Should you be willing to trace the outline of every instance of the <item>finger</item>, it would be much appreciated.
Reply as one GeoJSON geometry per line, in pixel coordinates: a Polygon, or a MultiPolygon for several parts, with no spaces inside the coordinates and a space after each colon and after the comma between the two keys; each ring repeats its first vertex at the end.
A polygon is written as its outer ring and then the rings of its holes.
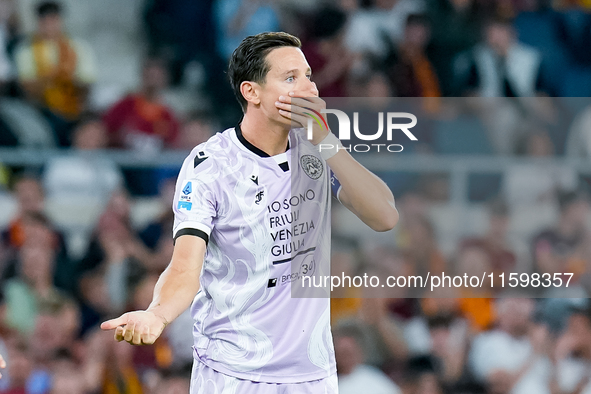
{"type": "Polygon", "coordinates": [[[124,333],[125,331],[124,326],[119,326],[116,328],[115,335],[115,340],[119,342],[121,342],[124,338],[124,333]]]}
{"type": "Polygon", "coordinates": [[[144,331],[142,335],[142,343],[148,345],[150,345],[154,343],[155,341],[155,336],[150,334],[152,333],[151,332],[150,327],[147,327],[144,331]]]}
{"type": "Polygon", "coordinates": [[[324,118],[323,114],[321,114],[320,109],[311,105],[306,105],[310,102],[305,102],[300,99],[295,99],[297,100],[293,100],[290,106],[290,112],[295,113],[309,117],[313,115],[317,117],[324,118]]]}
{"type": "Polygon", "coordinates": [[[300,107],[277,101],[275,106],[279,109],[279,113],[286,117],[295,121],[303,121],[306,125],[308,119],[314,119],[310,117],[310,111],[316,112],[305,107],[300,107]],[[300,115],[295,117],[291,115],[300,115]]]}
{"type": "Polygon", "coordinates": [[[278,109],[281,109],[287,111],[291,111],[291,105],[288,103],[283,102],[279,101],[276,101],[275,104],[278,109]]]}
{"type": "Polygon", "coordinates": [[[285,107],[288,103],[281,103],[279,107],[282,109],[301,114],[307,116],[318,117],[325,121],[325,115],[321,113],[324,108],[325,110],[325,105],[321,105],[320,103],[313,103],[309,101],[304,100],[300,98],[296,98],[291,101],[290,107],[285,107]]]}
{"type": "Polygon", "coordinates": [[[280,108],[279,113],[289,119],[294,123],[301,125],[302,127],[306,127],[310,119],[315,120],[311,116],[309,111],[305,109],[299,108],[292,105],[291,110],[281,109],[280,108]]]}
{"type": "Polygon", "coordinates": [[[305,127],[306,127],[308,118],[307,116],[301,115],[296,113],[283,110],[279,110],[280,115],[284,116],[285,117],[290,120],[291,120],[293,126],[294,125],[298,127],[296,128],[305,127]]]}
{"type": "Polygon", "coordinates": [[[101,329],[106,330],[114,329],[118,327],[127,323],[127,317],[125,313],[124,315],[120,316],[120,317],[103,322],[100,327],[101,329]]]}
{"type": "Polygon", "coordinates": [[[283,95],[279,97],[278,101],[283,102],[289,104],[294,104],[299,103],[304,105],[308,105],[312,104],[322,106],[320,105],[325,104],[324,100],[316,96],[311,96],[308,94],[301,94],[290,92],[288,96],[283,95]]]}
{"type": "Polygon", "coordinates": [[[135,326],[135,322],[131,321],[133,322],[129,322],[125,327],[125,330],[123,336],[125,341],[131,343],[132,339],[133,341],[133,337],[135,326]]]}
{"type": "Polygon", "coordinates": [[[140,327],[139,325],[135,327],[132,339],[132,343],[135,345],[141,345],[142,343],[142,334],[145,329],[145,325],[144,327],[140,327]]]}
{"type": "Polygon", "coordinates": [[[313,91],[311,96],[310,91],[294,91],[289,93],[289,96],[293,98],[298,98],[307,101],[315,103],[323,102],[324,100],[320,99],[318,95],[318,90],[316,89],[313,91]]]}
{"type": "Polygon", "coordinates": [[[6,367],[6,363],[3,357],[2,356],[1,354],[0,356],[0,368],[4,368],[6,367]]]}

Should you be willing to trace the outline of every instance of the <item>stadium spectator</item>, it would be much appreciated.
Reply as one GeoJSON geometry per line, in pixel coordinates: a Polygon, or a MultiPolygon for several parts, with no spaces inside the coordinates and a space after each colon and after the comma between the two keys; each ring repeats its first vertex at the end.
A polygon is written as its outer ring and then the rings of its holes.
{"type": "Polygon", "coordinates": [[[337,368],[339,376],[339,394],[356,394],[362,392],[368,394],[401,394],[399,387],[377,368],[364,364],[364,352],[362,346],[363,338],[362,333],[355,329],[349,328],[344,328],[334,332],[335,353],[337,362],[337,368]]]}
{"type": "Polygon", "coordinates": [[[203,64],[206,70],[208,79],[212,79],[212,73],[220,73],[220,70],[214,70],[215,62],[211,59],[215,49],[215,27],[213,19],[213,12],[214,0],[204,0],[196,2],[187,2],[183,0],[152,0],[145,3],[143,15],[150,53],[165,54],[170,61],[172,82],[177,84],[181,79],[187,63],[196,60],[203,64]],[[199,36],[198,40],[193,38],[199,36]]]}
{"type": "Polygon", "coordinates": [[[105,127],[100,118],[90,116],[81,121],[73,132],[73,143],[71,147],[75,150],[75,154],[53,158],[46,165],[43,177],[43,181],[48,200],[76,203],[86,202],[90,205],[104,205],[108,200],[114,191],[123,186],[123,177],[119,168],[100,152],[107,147],[107,133],[105,127]]]}
{"type": "Polygon", "coordinates": [[[13,0],[2,0],[0,3],[0,82],[2,91],[6,92],[10,87],[6,85],[14,78],[14,72],[12,63],[11,52],[14,46],[18,29],[18,24],[16,10],[17,3],[13,0]]]}
{"type": "MultiPolygon", "coordinates": [[[[444,316],[439,317],[437,316],[428,320],[429,331],[431,340],[431,353],[436,365],[433,375],[426,383],[437,386],[439,382],[444,385],[449,389],[454,388],[465,373],[468,346],[471,338],[467,322],[463,319],[456,319],[444,316]]],[[[442,392],[441,387],[437,391],[442,392]]]]}
{"type": "Polygon", "coordinates": [[[532,319],[535,303],[533,299],[500,298],[496,302],[497,328],[480,334],[473,340],[469,356],[469,364],[474,376],[488,387],[488,392],[502,394],[512,393],[517,394],[534,392],[539,393],[548,392],[551,366],[545,347],[540,341],[536,326],[532,319]]]}
{"type": "Polygon", "coordinates": [[[214,122],[211,116],[206,113],[194,113],[183,123],[180,129],[180,134],[177,140],[176,147],[179,149],[190,150],[209,139],[215,132],[214,122]]]}
{"type": "MultiPolygon", "coordinates": [[[[482,285],[478,287],[466,286],[460,288],[458,293],[459,299],[459,308],[462,314],[468,321],[472,330],[476,332],[490,328],[494,322],[495,317],[494,310],[494,299],[492,298],[498,290],[491,286],[490,281],[484,281],[482,285]]],[[[459,275],[475,276],[480,278],[483,274],[493,271],[493,265],[490,256],[482,246],[472,244],[461,247],[458,252],[455,273],[459,275]]]]}
{"type": "Polygon", "coordinates": [[[302,50],[305,54],[312,71],[312,78],[323,97],[345,97],[347,92],[347,79],[354,60],[352,55],[344,44],[344,30],[347,20],[346,14],[337,8],[323,8],[314,15],[309,41],[303,45],[302,50]]]}
{"type": "Polygon", "coordinates": [[[173,242],[169,235],[173,229],[174,218],[170,207],[170,203],[174,197],[175,179],[169,179],[161,183],[159,199],[162,209],[161,215],[154,221],[150,223],[138,234],[143,244],[137,243],[133,245],[133,253],[139,260],[143,261],[146,267],[153,272],[159,273],[165,269],[169,262],[173,249],[173,242]]]}
{"type": "Polygon", "coordinates": [[[37,6],[38,27],[36,33],[17,48],[15,56],[18,78],[29,100],[39,104],[51,125],[56,136],[61,146],[69,146],[71,142],[70,132],[76,121],[84,109],[89,86],[93,83],[96,77],[95,62],[92,51],[84,41],[67,37],[62,28],[62,8],[60,4],[51,1],[42,3],[37,6]]]}
{"type": "Polygon", "coordinates": [[[576,117],[573,121],[568,132],[568,136],[566,146],[566,155],[577,158],[587,158],[591,156],[591,106],[588,106],[578,113],[576,117]]]}
{"type": "Polygon", "coordinates": [[[372,0],[369,8],[360,8],[352,13],[345,35],[345,39],[346,47],[355,54],[368,55],[371,57],[382,58],[387,54],[387,50],[390,43],[397,43],[402,40],[404,33],[404,27],[407,16],[425,11],[425,5],[424,1],[418,0],[372,0]]]}
{"type": "Polygon", "coordinates": [[[274,3],[268,0],[221,0],[214,3],[214,17],[217,27],[218,35],[217,40],[218,53],[225,60],[229,59],[232,53],[242,40],[248,36],[269,31],[278,31],[280,28],[280,21],[274,3]]]}
{"type": "Polygon", "coordinates": [[[152,58],[145,61],[142,68],[142,82],[138,92],[129,94],[108,110],[103,119],[109,133],[110,141],[109,145],[113,147],[130,149],[147,154],[154,154],[164,148],[172,147],[178,135],[179,129],[179,123],[172,111],[162,103],[161,94],[168,84],[168,75],[164,62],[160,59],[152,58]]]}
{"type": "Polygon", "coordinates": [[[563,1],[559,10],[560,12],[556,13],[557,25],[563,47],[568,51],[568,56],[573,60],[575,64],[582,66],[587,66],[591,65],[591,57],[589,54],[589,48],[591,37],[589,30],[591,27],[591,18],[589,15],[589,10],[582,7],[583,1],[579,2],[575,1],[563,1]]]}
{"type": "Polygon", "coordinates": [[[51,300],[60,295],[54,284],[55,258],[50,246],[45,243],[30,240],[20,249],[17,270],[18,275],[7,280],[4,285],[4,291],[6,299],[6,321],[9,326],[25,334],[31,334],[34,327],[33,323],[39,312],[41,304],[46,300],[51,300]]]}
{"type": "Polygon", "coordinates": [[[512,23],[508,20],[498,19],[492,19],[486,23],[484,31],[484,41],[468,51],[459,55],[455,62],[455,79],[457,84],[463,87],[463,93],[474,94],[481,97],[534,97],[541,87],[539,83],[541,56],[537,50],[521,43],[517,40],[512,23]]]}
{"type": "MultiPolygon", "coordinates": [[[[44,191],[40,181],[35,177],[29,175],[25,175],[14,182],[13,193],[17,203],[17,209],[14,216],[7,227],[1,233],[1,241],[3,245],[2,249],[6,250],[0,256],[0,269],[6,269],[3,265],[8,261],[16,258],[16,254],[25,242],[30,238],[38,242],[42,240],[48,242],[52,250],[56,253],[59,260],[66,262],[69,258],[64,236],[50,221],[44,213],[45,205],[45,200],[44,191]]],[[[6,270],[1,274],[6,276],[6,270]]]]}
{"type": "MultiPolygon", "coordinates": [[[[181,84],[188,89],[193,97],[199,95],[205,105],[210,105],[218,118],[237,122],[241,112],[239,106],[235,105],[234,95],[227,83],[226,66],[226,58],[220,55],[219,35],[223,35],[215,17],[222,7],[231,14],[228,22],[230,31],[238,25],[231,25],[236,20],[252,17],[242,12],[235,14],[235,7],[241,8],[242,1],[226,2],[229,7],[224,7],[220,1],[206,0],[195,2],[188,2],[184,0],[152,0],[146,3],[145,16],[150,52],[167,57],[171,76],[171,81],[174,86],[181,84]],[[194,39],[198,35],[198,40],[194,39]]],[[[261,20],[261,14],[257,14],[248,27],[265,25],[265,20],[261,20]]],[[[268,16],[270,8],[276,6],[271,3],[263,14],[268,16]]],[[[222,12],[222,17],[228,16],[222,12]]],[[[225,30],[225,25],[221,28],[225,30]]]]}
{"type": "Polygon", "coordinates": [[[86,255],[81,262],[81,268],[83,271],[92,269],[96,267],[107,257],[126,256],[126,248],[123,248],[123,243],[130,240],[135,234],[131,224],[130,213],[130,197],[125,190],[119,190],[113,193],[106,208],[98,222],[86,255]]]}
{"type": "Polygon", "coordinates": [[[81,343],[78,341],[79,327],[79,312],[77,304],[72,300],[58,294],[53,297],[45,300],[39,305],[39,312],[34,321],[34,329],[28,340],[31,347],[30,352],[36,367],[50,374],[52,365],[56,359],[75,353],[81,343]]]}
{"type": "Polygon", "coordinates": [[[410,358],[427,355],[432,353],[433,344],[429,327],[429,322],[432,320],[436,321],[441,320],[448,322],[455,332],[464,330],[467,321],[461,316],[459,300],[454,289],[444,288],[438,288],[428,295],[431,296],[421,299],[418,309],[412,317],[405,321],[404,328],[404,337],[408,347],[410,358]]]}
{"type": "MultiPolygon", "coordinates": [[[[530,163],[512,165],[506,173],[503,182],[504,195],[511,206],[516,208],[528,205],[547,202],[554,203],[557,190],[570,191],[575,190],[578,186],[578,176],[572,167],[565,165],[530,163]]],[[[553,143],[547,130],[542,125],[531,125],[523,134],[521,151],[527,158],[548,158],[554,155],[555,151],[553,143]]]]}
{"type": "Polygon", "coordinates": [[[587,220],[589,212],[589,203],[588,198],[584,193],[570,191],[572,192],[560,192],[558,198],[560,209],[560,216],[557,225],[542,231],[532,240],[532,247],[535,270],[540,274],[547,273],[551,274],[568,272],[574,273],[573,282],[570,286],[572,290],[591,259],[589,247],[589,230],[587,224],[587,220]]]}
{"type": "Polygon", "coordinates": [[[424,15],[412,14],[407,17],[402,40],[396,47],[392,49],[385,62],[389,72],[389,76],[397,96],[402,97],[440,97],[441,95],[438,78],[431,62],[427,55],[426,50],[431,38],[431,33],[430,20],[424,15]]]}
{"type": "Polygon", "coordinates": [[[453,61],[458,54],[468,50],[479,42],[483,16],[482,2],[475,0],[433,0],[427,12],[430,18],[432,31],[432,38],[428,53],[438,76],[443,96],[458,96],[462,92],[457,92],[454,84],[453,61]]]}
{"type": "MultiPolygon", "coordinates": [[[[396,371],[398,367],[408,356],[408,347],[404,340],[403,330],[402,326],[395,317],[390,314],[389,309],[390,299],[384,298],[388,293],[382,292],[382,298],[372,298],[380,295],[379,290],[375,293],[363,289],[368,293],[362,295],[361,303],[357,317],[354,322],[348,322],[358,326],[364,333],[366,338],[364,349],[366,350],[364,362],[370,365],[376,366],[381,368],[388,373],[396,371]]],[[[374,276],[378,271],[368,271],[368,276],[374,276]]],[[[382,281],[385,281],[385,276],[381,276],[382,281]]]]}
{"type": "MultiPolygon", "coordinates": [[[[77,297],[80,303],[81,317],[81,332],[85,335],[92,331],[103,318],[110,316],[116,312],[118,308],[122,308],[121,304],[126,304],[128,299],[112,301],[113,296],[117,297],[122,295],[121,291],[111,294],[109,284],[108,286],[109,275],[115,278],[110,280],[116,284],[123,282],[118,270],[111,269],[109,273],[104,267],[99,267],[82,274],[77,282],[78,288],[77,297]]],[[[119,286],[114,289],[119,290],[119,286]]]]}
{"type": "Polygon", "coordinates": [[[130,285],[141,277],[145,270],[144,261],[138,260],[138,255],[134,252],[143,245],[131,223],[130,214],[130,197],[123,189],[113,194],[93,234],[85,256],[80,262],[78,268],[80,274],[90,271],[94,274],[89,276],[90,280],[97,285],[97,290],[107,291],[108,300],[99,301],[99,297],[92,297],[104,305],[108,305],[107,312],[120,311],[124,309],[130,296],[130,285]]]}
{"type": "Polygon", "coordinates": [[[462,241],[462,247],[474,246],[481,247],[488,254],[493,269],[495,273],[508,272],[516,266],[516,257],[509,242],[508,234],[507,234],[510,216],[509,213],[509,208],[506,202],[500,198],[496,198],[487,203],[488,217],[488,228],[486,233],[481,237],[467,238],[462,241]]]}
{"type": "Polygon", "coordinates": [[[59,235],[54,231],[48,220],[43,214],[35,213],[29,213],[24,216],[22,221],[23,225],[23,231],[25,235],[25,242],[14,257],[6,262],[5,266],[1,274],[1,278],[8,279],[18,276],[20,271],[20,252],[25,245],[35,245],[41,248],[47,253],[54,262],[54,268],[51,275],[52,282],[55,286],[67,292],[73,291],[74,268],[64,251],[59,235]]]}
{"type": "Polygon", "coordinates": [[[14,217],[11,221],[6,229],[2,233],[2,242],[9,248],[16,250],[21,247],[25,241],[25,237],[22,218],[28,214],[35,213],[33,214],[43,213],[44,209],[44,192],[40,182],[37,178],[30,176],[24,176],[14,183],[13,191],[18,207],[14,217]]]}
{"type": "Polygon", "coordinates": [[[125,343],[119,343],[111,340],[111,343],[105,343],[108,349],[103,360],[105,374],[101,391],[105,394],[143,394],[143,389],[139,374],[133,365],[133,354],[134,348],[125,343]]]}
{"type": "MultiPolygon", "coordinates": [[[[172,360],[170,360],[170,369],[181,369],[187,367],[192,367],[193,359],[193,351],[192,347],[187,347],[186,343],[191,340],[193,333],[193,321],[189,309],[184,312],[167,327],[163,334],[166,338],[166,342],[170,348],[172,360]]],[[[162,347],[163,351],[167,349],[167,347],[162,347]]]]}
{"type": "Polygon", "coordinates": [[[553,354],[556,372],[553,376],[552,384],[554,389],[562,392],[575,393],[579,392],[584,393],[588,392],[591,388],[590,378],[586,370],[588,365],[591,360],[591,345],[588,340],[591,333],[591,318],[588,306],[582,308],[570,308],[570,314],[566,328],[560,334],[556,340],[553,354]]]}
{"type": "Polygon", "coordinates": [[[152,394],[185,394],[189,392],[190,386],[190,373],[188,374],[182,371],[165,371],[158,384],[154,390],[152,394]]]}
{"type": "Polygon", "coordinates": [[[409,262],[413,270],[413,274],[426,276],[427,272],[434,274],[440,273],[445,270],[446,264],[445,258],[439,248],[433,226],[429,219],[425,217],[416,216],[410,218],[402,223],[402,227],[398,233],[398,244],[404,256],[409,262]]]}
{"type": "Polygon", "coordinates": [[[435,372],[436,368],[435,361],[431,356],[420,356],[411,359],[408,361],[405,376],[401,378],[402,382],[401,383],[402,392],[412,394],[442,394],[445,392],[440,381],[435,372]]]}
{"type": "Polygon", "coordinates": [[[86,382],[85,382],[83,370],[79,362],[71,357],[71,355],[63,354],[56,358],[53,362],[54,364],[51,369],[52,376],[51,389],[50,394],[85,394],[90,392],[86,390],[86,382]]]}
{"type": "MultiPolygon", "coordinates": [[[[361,300],[359,299],[360,289],[353,286],[343,285],[334,289],[331,293],[331,325],[336,326],[341,320],[351,318],[357,315],[361,306],[361,300]]],[[[357,268],[357,263],[354,250],[345,249],[338,251],[333,251],[331,258],[331,275],[341,277],[342,275],[346,276],[353,277],[357,268]]]]}
{"type": "Polygon", "coordinates": [[[28,347],[24,340],[16,340],[9,343],[7,357],[10,362],[7,364],[6,377],[8,379],[3,379],[4,382],[8,382],[8,386],[1,391],[2,394],[28,394],[26,390],[27,383],[29,380],[33,368],[33,364],[28,352],[28,347]]]}

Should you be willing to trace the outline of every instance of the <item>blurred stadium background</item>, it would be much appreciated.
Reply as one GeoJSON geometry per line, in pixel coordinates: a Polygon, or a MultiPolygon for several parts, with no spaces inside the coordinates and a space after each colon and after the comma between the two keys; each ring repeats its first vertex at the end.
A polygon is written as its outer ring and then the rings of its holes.
{"type": "Polygon", "coordinates": [[[365,299],[360,289],[338,289],[332,302],[332,318],[342,394],[553,393],[591,393],[591,312],[587,300],[591,282],[591,221],[588,195],[591,177],[591,2],[587,0],[71,0],[44,4],[31,0],[0,0],[0,336],[0,350],[10,364],[0,381],[0,394],[187,393],[192,356],[191,319],[185,314],[169,326],[153,348],[113,343],[111,335],[97,331],[98,322],[117,313],[148,306],[156,279],[170,259],[174,180],[187,151],[214,133],[237,124],[241,113],[224,74],[228,57],[244,36],[279,29],[300,36],[322,97],[436,97],[425,102],[428,115],[420,119],[419,141],[391,159],[367,160],[367,165],[392,187],[402,219],[394,231],[378,235],[366,230],[352,215],[334,206],[334,272],[404,274],[445,271],[467,272],[474,267],[496,272],[575,273],[569,292],[545,291],[533,299],[508,299],[496,289],[441,292],[428,299],[404,298],[403,292],[365,299]]]}

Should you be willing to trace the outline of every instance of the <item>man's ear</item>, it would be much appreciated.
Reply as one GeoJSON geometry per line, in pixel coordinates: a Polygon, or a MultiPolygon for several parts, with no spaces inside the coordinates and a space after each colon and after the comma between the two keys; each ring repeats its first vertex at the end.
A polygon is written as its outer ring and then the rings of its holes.
{"type": "Polygon", "coordinates": [[[250,81],[243,81],[240,86],[241,93],[246,101],[253,104],[257,105],[261,103],[260,94],[260,86],[258,83],[250,81]]]}

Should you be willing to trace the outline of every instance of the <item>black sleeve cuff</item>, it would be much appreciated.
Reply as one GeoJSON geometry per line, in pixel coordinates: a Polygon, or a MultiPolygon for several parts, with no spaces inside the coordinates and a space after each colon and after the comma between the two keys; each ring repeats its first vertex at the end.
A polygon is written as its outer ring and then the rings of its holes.
{"type": "Polygon", "coordinates": [[[176,234],[174,238],[173,243],[175,243],[177,238],[183,235],[189,235],[196,236],[202,238],[205,242],[207,246],[209,238],[208,234],[201,230],[190,228],[185,228],[180,230],[179,230],[176,234]]]}

